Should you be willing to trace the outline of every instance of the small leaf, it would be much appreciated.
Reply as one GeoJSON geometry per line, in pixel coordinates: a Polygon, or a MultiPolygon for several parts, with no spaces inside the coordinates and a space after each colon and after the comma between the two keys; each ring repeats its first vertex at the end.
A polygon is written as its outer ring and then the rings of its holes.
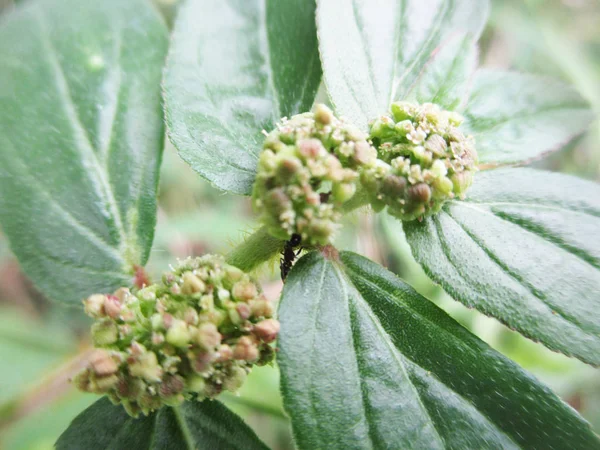
{"type": "Polygon", "coordinates": [[[308,111],[311,107],[321,78],[314,19],[315,0],[188,0],[181,8],[176,23],[165,78],[165,97],[169,138],[177,148],[181,157],[197,172],[222,190],[240,194],[250,194],[254,180],[257,162],[264,138],[262,130],[270,131],[281,117],[308,111]]]}
{"type": "Polygon", "coordinates": [[[446,43],[436,50],[418,78],[408,95],[408,100],[415,100],[419,103],[435,103],[448,110],[457,110],[466,104],[471,78],[476,69],[478,60],[477,55],[477,46],[470,35],[459,34],[453,37],[446,43]]]}
{"type": "Polygon", "coordinates": [[[217,449],[222,450],[237,449],[242,450],[267,449],[250,428],[238,417],[217,401],[187,402],[176,408],[165,407],[146,417],[135,419],[127,415],[122,406],[112,404],[106,397],[99,400],[76,417],[67,430],[61,435],[56,444],[56,450],[100,449],[123,450],[135,449],[140,450],[174,449],[209,450],[217,449]]]}
{"type": "Polygon", "coordinates": [[[457,300],[497,319],[531,339],[541,342],[551,349],[596,365],[600,365],[600,300],[597,294],[600,283],[600,185],[564,175],[521,168],[495,170],[478,174],[465,201],[450,201],[439,214],[423,221],[405,223],[404,228],[415,258],[422,264],[429,276],[457,300]]]}
{"type": "Polygon", "coordinates": [[[475,74],[471,96],[467,109],[464,114],[466,119],[463,126],[468,134],[474,134],[480,162],[491,164],[507,164],[523,162],[541,157],[546,153],[558,150],[575,137],[587,129],[594,117],[589,105],[575,89],[557,80],[540,76],[489,70],[480,70],[475,74]]]}
{"type": "Polygon", "coordinates": [[[159,16],[146,1],[47,0],[31,2],[9,14],[0,24],[0,179],[0,222],[24,271],[44,293],[53,299],[74,302],[95,291],[106,291],[128,282],[134,265],[143,265],[148,258],[156,219],[156,189],[163,142],[163,129],[160,95],[161,70],[167,47],[167,31],[159,16]]]}
{"type": "Polygon", "coordinates": [[[376,2],[368,0],[319,0],[317,12],[317,26],[319,33],[319,45],[326,86],[337,113],[348,118],[358,126],[366,129],[368,121],[386,112],[393,101],[405,99],[408,92],[437,47],[455,33],[470,33],[476,41],[486,22],[489,7],[488,0],[384,0],[376,2]]]}
{"type": "Polygon", "coordinates": [[[513,362],[498,353],[458,324],[444,312],[380,266],[355,254],[343,253],[339,262],[328,260],[314,251],[300,260],[287,279],[280,309],[281,329],[278,360],[282,371],[282,388],[285,406],[291,418],[297,444],[303,449],[510,449],[517,448],[572,449],[596,448],[600,443],[586,422],[547,388],[513,362]]]}

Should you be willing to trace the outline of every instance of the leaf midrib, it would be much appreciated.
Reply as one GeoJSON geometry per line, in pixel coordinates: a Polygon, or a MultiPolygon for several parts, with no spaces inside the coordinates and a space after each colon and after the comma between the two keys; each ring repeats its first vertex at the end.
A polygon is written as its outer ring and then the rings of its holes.
{"type": "MultiPolygon", "coordinates": [[[[358,355],[357,343],[352,330],[352,324],[357,325],[353,319],[350,309],[351,303],[363,308],[381,339],[384,342],[410,386],[423,414],[429,421],[432,425],[442,449],[445,448],[444,440],[435,426],[435,423],[423,403],[404,365],[398,356],[398,351],[390,340],[389,336],[385,331],[350,278],[346,276],[339,268],[334,266],[334,270],[340,281],[344,295],[348,303],[349,309],[349,322],[351,325],[351,332],[355,357],[361,389],[361,400],[365,411],[369,409],[366,403],[364,388],[364,383],[358,365],[358,355]],[[352,302],[346,288],[346,284],[345,280],[350,284],[358,295],[356,301],[352,302]]],[[[365,413],[365,420],[367,424],[369,436],[373,445],[374,440],[373,433],[371,422],[369,416],[365,413]]]]}
{"type": "MultiPolygon", "coordinates": [[[[500,270],[526,289],[533,297],[537,299],[547,307],[552,314],[556,313],[564,320],[569,323],[577,326],[583,332],[587,334],[588,332],[583,325],[576,319],[570,316],[559,307],[549,304],[544,294],[540,292],[532,285],[524,279],[501,260],[495,253],[476,238],[471,231],[467,230],[464,225],[449,213],[447,213],[448,217],[457,224],[457,225],[484,253],[500,270]]],[[[500,218],[494,214],[494,217],[500,218]]]]}
{"type": "MultiPolygon", "coordinates": [[[[346,277],[358,293],[359,303],[372,321],[376,330],[381,336],[386,345],[390,350],[401,369],[405,374],[422,408],[431,421],[432,425],[442,444],[442,448],[447,448],[444,444],[444,440],[437,429],[435,421],[432,419],[428,409],[423,403],[417,389],[414,385],[411,378],[402,362],[397,355],[400,351],[395,346],[389,335],[385,330],[378,319],[369,306],[350,277],[346,277]]],[[[491,418],[477,407],[471,400],[460,394],[438,378],[436,374],[430,371],[430,375],[455,395],[470,405],[495,428],[497,432],[507,437],[513,442],[513,438],[495,424],[491,418]]],[[[345,265],[343,266],[346,271],[354,273],[354,276],[361,278],[363,282],[370,286],[373,290],[381,292],[384,296],[392,298],[395,302],[402,303],[397,297],[345,265]]],[[[407,307],[411,314],[416,316],[434,326],[438,333],[450,335],[454,339],[461,339],[444,328],[439,326],[427,317],[407,307]]],[[[416,366],[422,367],[405,355],[402,356],[416,366]]]]}
{"type": "MultiPolygon", "coordinates": [[[[559,249],[573,255],[586,264],[587,264],[596,269],[597,267],[581,255],[572,251],[571,250],[570,246],[561,245],[554,239],[547,239],[547,238],[500,215],[490,210],[481,209],[473,205],[480,204],[492,205],[492,203],[482,203],[466,201],[457,202],[453,201],[449,204],[458,207],[463,206],[474,210],[482,214],[487,215],[499,220],[502,220],[518,227],[524,231],[533,235],[555,246],[559,249]]],[[[576,210],[565,208],[558,208],[547,207],[547,209],[561,211],[565,211],[581,213],[591,215],[593,218],[598,216],[591,214],[583,210],[576,210]]],[[[522,205],[529,206],[535,209],[539,207],[543,208],[547,206],[540,204],[510,203],[506,203],[507,206],[522,205]]],[[[443,212],[452,217],[450,213],[450,208],[446,208],[443,212]]]]}
{"type": "MultiPolygon", "coordinates": [[[[427,39],[422,44],[412,60],[408,66],[406,66],[404,71],[397,81],[393,81],[390,94],[390,104],[397,100],[402,100],[397,98],[397,94],[400,87],[408,75],[412,72],[418,61],[422,59],[426,49],[430,46],[433,41],[439,37],[439,33],[449,8],[449,4],[454,2],[454,0],[444,0],[442,5],[439,9],[439,11],[430,30],[427,35],[427,39]]],[[[394,69],[393,80],[397,79],[396,78],[397,67],[394,63],[394,69]]],[[[398,61],[397,55],[394,55],[398,61]]],[[[404,1],[402,6],[405,6],[404,1]]],[[[410,87],[406,87],[407,90],[410,87]]]]}
{"type": "Polygon", "coordinates": [[[35,191],[39,193],[46,200],[48,205],[52,208],[67,222],[98,249],[104,252],[112,259],[118,262],[123,263],[123,256],[104,238],[74,216],[70,211],[66,209],[57,201],[55,197],[48,192],[46,190],[34,175],[31,174],[28,166],[24,164],[18,153],[14,152],[18,148],[8,139],[3,139],[3,142],[8,143],[13,150],[13,163],[17,163],[20,167],[21,171],[21,175],[27,179],[29,185],[36,187],[35,191]]]}
{"type": "Polygon", "coordinates": [[[33,14],[38,23],[41,33],[42,46],[46,49],[47,61],[54,75],[54,82],[62,100],[66,115],[70,122],[82,164],[85,168],[92,168],[94,172],[94,185],[98,191],[99,196],[105,200],[108,206],[116,228],[120,237],[120,253],[125,256],[127,238],[121,215],[112,186],[107,178],[108,173],[99,160],[88,134],[77,113],[77,109],[72,98],[66,76],[57,56],[57,52],[52,43],[48,30],[45,17],[41,10],[36,9],[33,14]]]}
{"type": "MultiPolygon", "coordinates": [[[[386,344],[394,355],[394,358],[398,360],[397,353],[401,353],[393,343],[390,337],[377,317],[372,311],[368,303],[360,293],[351,278],[347,277],[357,291],[363,307],[373,322],[377,330],[386,344]]],[[[437,377],[438,376],[430,370],[429,375],[455,395],[466,403],[470,405],[498,432],[506,437],[517,446],[513,438],[509,435],[501,428],[496,425],[492,418],[479,409],[476,404],[466,397],[457,392],[437,377]]],[[[381,292],[384,296],[389,297],[398,303],[403,303],[395,295],[374,283],[344,264],[345,271],[351,272],[374,290],[381,292]]],[[[444,328],[439,326],[427,317],[404,305],[407,310],[413,315],[430,324],[441,334],[448,335],[453,339],[462,340],[461,338],[455,335],[444,328]]],[[[429,410],[424,405],[412,380],[406,371],[402,362],[398,362],[407,375],[409,381],[414,390],[421,405],[430,419],[429,410]]],[[[420,365],[405,355],[401,356],[416,366],[422,368],[420,365]]],[[[434,429],[443,443],[444,439],[439,434],[439,432],[435,426],[435,421],[431,420],[434,429]]]]}

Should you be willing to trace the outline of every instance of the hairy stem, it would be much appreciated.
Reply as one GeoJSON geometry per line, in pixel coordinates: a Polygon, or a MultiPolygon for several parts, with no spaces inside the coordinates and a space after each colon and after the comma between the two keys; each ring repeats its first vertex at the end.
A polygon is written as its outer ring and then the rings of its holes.
{"type": "Polygon", "coordinates": [[[284,241],[278,239],[271,236],[267,231],[266,227],[262,227],[246,239],[226,257],[226,262],[246,272],[250,272],[262,264],[270,260],[275,255],[280,252],[283,247],[284,241]]]}
{"type": "Polygon", "coordinates": [[[366,191],[359,184],[359,186],[355,194],[350,200],[343,204],[343,212],[346,213],[352,212],[354,210],[369,204],[369,199],[366,191]]]}
{"type": "MultiPolygon", "coordinates": [[[[265,227],[263,226],[247,238],[226,257],[226,262],[237,267],[245,272],[249,272],[257,268],[268,261],[282,250],[285,241],[276,238],[270,235],[265,227]]],[[[369,200],[367,194],[364,190],[359,188],[355,195],[347,202],[343,206],[344,213],[348,213],[352,211],[368,204],[369,200]]]]}

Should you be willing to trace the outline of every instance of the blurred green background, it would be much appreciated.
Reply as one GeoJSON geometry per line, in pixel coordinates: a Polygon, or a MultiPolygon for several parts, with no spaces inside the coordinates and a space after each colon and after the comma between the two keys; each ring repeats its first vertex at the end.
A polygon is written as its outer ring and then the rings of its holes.
{"type": "MultiPolygon", "coordinates": [[[[79,308],[67,308],[48,302],[23,275],[0,232],[0,449],[50,449],[58,436],[79,412],[94,401],[96,397],[76,392],[67,381],[82,363],[81,353],[87,348],[87,321],[79,308]]],[[[600,0],[495,0],[488,28],[481,42],[481,62],[484,66],[551,75],[574,84],[600,113],[600,0]]],[[[451,299],[438,287],[431,283],[413,259],[398,222],[384,215],[373,216],[361,211],[348,218],[336,242],[338,247],[357,251],[387,266],[492,346],[516,361],[546,383],[591,422],[596,431],[600,433],[600,370],[552,352],[507,329],[496,321],[466,308],[451,299]]],[[[167,144],[161,176],[157,233],[149,267],[150,274],[157,276],[178,258],[210,252],[226,252],[256,226],[248,199],[222,194],[203,181],[180,160],[172,147],[167,144]]],[[[282,411],[277,368],[256,368],[239,395],[223,395],[221,399],[246,419],[263,440],[275,449],[293,449],[288,420],[282,411]]],[[[545,160],[534,163],[536,167],[571,173],[600,182],[600,121],[596,121],[590,132],[545,160]]],[[[281,288],[278,271],[264,270],[259,276],[268,295],[276,299],[281,288]]],[[[154,0],[171,24],[178,0],[154,0]]],[[[0,0],[0,15],[8,14],[15,0],[0,0]]]]}

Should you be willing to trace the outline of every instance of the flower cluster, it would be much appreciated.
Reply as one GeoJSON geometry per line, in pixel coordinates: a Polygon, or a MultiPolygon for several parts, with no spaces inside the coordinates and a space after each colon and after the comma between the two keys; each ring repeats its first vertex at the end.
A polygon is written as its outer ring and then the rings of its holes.
{"type": "Polygon", "coordinates": [[[323,245],[328,243],[339,225],[342,204],[354,196],[361,168],[374,166],[377,155],[375,149],[368,143],[366,134],[339,119],[325,105],[317,105],[314,112],[296,115],[290,119],[283,119],[271,133],[267,134],[258,165],[258,171],[253,193],[253,204],[271,234],[276,237],[287,240],[295,234],[300,235],[303,245],[323,245]]]}
{"type": "Polygon", "coordinates": [[[86,313],[96,320],[92,328],[92,335],[96,350],[87,367],[75,377],[74,383],[83,391],[108,395],[112,402],[122,404],[130,415],[148,414],[164,405],[177,405],[187,399],[213,398],[223,390],[236,391],[242,384],[254,364],[261,365],[271,362],[275,354],[271,344],[278,336],[279,324],[273,317],[274,307],[261,293],[258,286],[242,271],[225,263],[221,257],[209,255],[200,258],[184,260],[174,271],[165,274],[161,282],[133,292],[126,288],[119,289],[112,295],[93,295],[84,302],[86,313]]]}
{"type": "Polygon", "coordinates": [[[439,106],[429,103],[420,105],[406,102],[398,102],[391,105],[391,114],[382,116],[370,124],[370,138],[378,153],[379,158],[376,165],[362,172],[361,181],[371,197],[371,202],[375,210],[380,210],[387,206],[389,213],[404,221],[409,221],[433,214],[440,210],[445,201],[457,197],[462,199],[472,182],[474,172],[477,170],[477,155],[472,137],[464,135],[458,128],[464,119],[457,113],[442,110],[439,106]]]}

